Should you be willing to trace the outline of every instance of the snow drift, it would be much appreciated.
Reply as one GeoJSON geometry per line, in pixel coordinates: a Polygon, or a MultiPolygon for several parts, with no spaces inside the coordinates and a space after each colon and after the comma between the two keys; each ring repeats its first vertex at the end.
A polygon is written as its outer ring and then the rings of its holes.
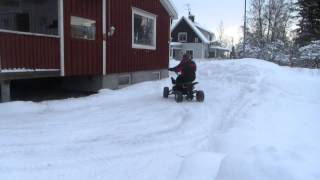
{"type": "Polygon", "coordinates": [[[0,105],[0,179],[9,180],[76,179],[146,180],[157,179],[162,180],[189,179],[194,178],[224,180],[289,180],[320,180],[320,147],[319,141],[320,74],[319,70],[293,69],[282,67],[263,61],[252,59],[240,60],[207,62],[202,60],[198,62],[198,87],[206,92],[206,99],[205,103],[187,102],[178,105],[171,99],[162,99],[162,88],[171,84],[169,79],[156,82],[149,82],[136,85],[117,91],[103,90],[99,94],[84,98],[42,102],[43,103],[21,102],[13,102],[0,105]]]}

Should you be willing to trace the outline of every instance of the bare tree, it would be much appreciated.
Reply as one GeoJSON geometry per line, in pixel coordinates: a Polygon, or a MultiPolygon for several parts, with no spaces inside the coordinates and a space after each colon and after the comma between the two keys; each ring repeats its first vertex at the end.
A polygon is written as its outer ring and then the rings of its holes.
{"type": "Polygon", "coordinates": [[[223,21],[220,21],[217,31],[218,35],[218,39],[220,43],[223,43],[224,37],[224,26],[223,21]]]}
{"type": "Polygon", "coordinates": [[[265,15],[264,15],[267,20],[268,24],[267,37],[266,37],[269,42],[274,42],[275,40],[279,40],[286,41],[289,33],[290,20],[292,16],[292,7],[293,5],[292,0],[269,0],[267,4],[266,5],[266,10],[265,15]]]}
{"type": "Polygon", "coordinates": [[[249,28],[253,36],[252,39],[256,40],[255,45],[260,47],[264,47],[266,43],[274,42],[277,40],[286,41],[289,33],[288,29],[290,25],[291,13],[292,13],[291,8],[293,4],[291,0],[252,0],[250,10],[250,21],[249,28]]]}
{"type": "Polygon", "coordinates": [[[292,0],[251,0],[249,11],[249,21],[247,31],[247,39],[246,43],[249,49],[249,56],[259,58],[271,60],[273,61],[277,59],[285,59],[288,53],[289,45],[289,31],[290,23],[292,15],[291,6],[293,5],[292,0]]]}
{"type": "Polygon", "coordinates": [[[257,37],[256,38],[261,40],[264,38],[265,30],[265,20],[263,16],[264,14],[265,0],[253,0],[252,3],[251,12],[250,10],[251,16],[252,28],[257,37]]]}

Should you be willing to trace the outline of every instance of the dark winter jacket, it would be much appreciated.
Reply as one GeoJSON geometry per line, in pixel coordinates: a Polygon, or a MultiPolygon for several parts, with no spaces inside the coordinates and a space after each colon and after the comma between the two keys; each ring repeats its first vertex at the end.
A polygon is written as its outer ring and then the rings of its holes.
{"type": "Polygon", "coordinates": [[[179,65],[173,68],[168,69],[171,71],[180,72],[182,77],[193,78],[193,80],[196,76],[196,72],[197,68],[195,62],[187,58],[184,58],[180,63],[179,65]]]}

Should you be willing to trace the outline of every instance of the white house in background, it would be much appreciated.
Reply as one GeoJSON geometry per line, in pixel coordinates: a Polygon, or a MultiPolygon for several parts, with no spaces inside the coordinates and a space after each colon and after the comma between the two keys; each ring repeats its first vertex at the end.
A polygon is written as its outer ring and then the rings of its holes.
{"type": "Polygon", "coordinates": [[[171,35],[172,41],[170,45],[170,52],[171,58],[177,59],[181,59],[183,54],[185,53],[190,55],[194,58],[222,58],[227,57],[230,52],[230,50],[226,48],[219,46],[215,40],[215,34],[203,27],[199,24],[195,22],[195,16],[189,14],[188,18],[183,16],[171,29],[171,35]]]}

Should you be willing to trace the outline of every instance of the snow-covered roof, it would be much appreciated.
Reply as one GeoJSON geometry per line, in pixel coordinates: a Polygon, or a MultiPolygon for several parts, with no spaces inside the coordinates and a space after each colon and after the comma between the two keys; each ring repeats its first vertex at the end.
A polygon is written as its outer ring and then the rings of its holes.
{"type": "Polygon", "coordinates": [[[184,43],[176,42],[171,42],[170,45],[173,46],[180,46],[184,43]]]}
{"type": "Polygon", "coordinates": [[[193,23],[197,26],[195,27],[197,27],[202,30],[207,32],[213,35],[214,35],[214,33],[206,28],[204,27],[200,24],[196,22],[193,23]]]}
{"type": "Polygon", "coordinates": [[[230,49],[218,46],[210,46],[211,49],[215,49],[225,51],[230,51],[230,49]]]}
{"type": "MultiPolygon", "coordinates": [[[[178,22],[173,25],[171,31],[173,31],[178,25],[183,20],[185,20],[191,28],[199,37],[202,41],[203,42],[207,44],[209,44],[211,41],[200,31],[199,26],[201,26],[197,23],[192,22],[189,18],[183,16],[178,22]]],[[[201,27],[201,29],[202,29],[212,34],[211,32],[201,27]]]]}
{"type": "Polygon", "coordinates": [[[178,14],[177,10],[175,6],[171,0],[160,0],[161,3],[173,19],[178,19],[178,14]]]}

